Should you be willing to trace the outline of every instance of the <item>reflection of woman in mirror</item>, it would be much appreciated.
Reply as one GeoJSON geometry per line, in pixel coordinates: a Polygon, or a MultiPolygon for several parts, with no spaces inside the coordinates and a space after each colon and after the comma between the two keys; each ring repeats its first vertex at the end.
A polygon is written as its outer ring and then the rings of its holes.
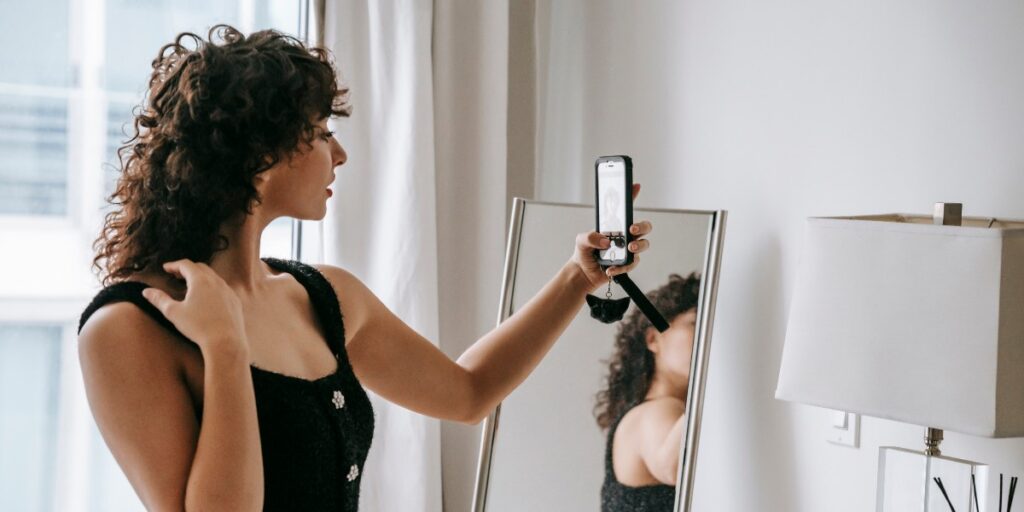
{"type": "Polygon", "coordinates": [[[623,236],[623,220],[620,214],[620,200],[621,190],[613,185],[607,185],[602,200],[601,223],[600,229],[601,233],[607,235],[612,242],[611,246],[601,253],[603,258],[607,260],[618,260],[625,257],[625,240],[623,236]]]}
{"type": "Polygon", "coordinates": [[[607,432],[606,475],[602,491],[602,512],[672,510],[681,443],[686,423],[685,412],[700,280],[695,272],[686,277],[671,273],[668,283],[646,294],[650,301],[670,322],[670,328],[660,334],[642,312],[635,308],[620,325],[615,342],[614,354],[610,360],[607,387],[598,393],[595,411],[598,425],[607,432]]]}
{"type": "MultiPolygon", "coordinates": [[[[366,390],[419,414],[474,425],[525,380],[580,311],[587,294],[606,284],[609,276],[629,271],[637,264],[602,269],[593,254],[608,243],[596,230],[577,234],[572,253],[542,289],[518,311],[475,342],[455,361],[397,317],[355,274],[335,265],[260,257],[263,231],[278,217],[323,220],[336,170],[348,156],[327,125],[332,116],[348,116],[347,88],[339,84],[328,52],[272,30],[245,35],[222,24],[211,29],[208,41],[186,32],[157,52],[144,104],[135,110],[134,135],[120,148],[121,172],[92,262],[102,273],[102,288],[80,317],[78,350],[88,403],[104,440],[147,510],[241,510],[356,511],[365,462],[374,430],[374,415],[366,390]]],[[[632,252],[646,251],[651,224],[645,220],[631,226],[638,239],[632,252]]]]}
{"type": "Polygon", "coordinates": [[[620,197],[623,193],[622,190],[614,186],[607,186],[602,199],[601,226],[601,232],[607,234],[611,232],[617,232],[621,234],[624,230],[623,225],[623,220],[620,214],[620,197]]]}

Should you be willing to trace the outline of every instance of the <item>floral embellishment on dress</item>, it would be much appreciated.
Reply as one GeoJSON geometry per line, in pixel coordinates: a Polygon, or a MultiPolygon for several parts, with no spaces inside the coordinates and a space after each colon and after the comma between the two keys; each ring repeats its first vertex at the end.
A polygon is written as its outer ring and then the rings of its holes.
{"type": "Polygon", "coordinates": [[[360,471],[357,465],[352,465],[347,476],[347,481],[351,482],[358,478],[360,471]]]}
{"type": "Polygon", "coordinates": [[[333,397],[332,401],[336,408],[336,409],[340,409],[344,407],[345,403],[345,399],[343,394],[338,390],[334,390],[333,397]]]}

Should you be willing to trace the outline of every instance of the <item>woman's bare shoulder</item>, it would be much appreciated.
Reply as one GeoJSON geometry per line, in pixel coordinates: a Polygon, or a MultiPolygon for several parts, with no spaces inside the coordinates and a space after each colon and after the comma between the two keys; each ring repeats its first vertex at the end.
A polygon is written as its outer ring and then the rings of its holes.
{"type": "Polygon", "coordinates": [[[648,400],[635,406],[623,416],[620,427],[628,432],[642,430],[644,426],[658,423],[673,422],[685,413],[685,401],[675,397],[666,396],[648,400]]]}
{"type": "Polygon", "coordinates": [[[679,398],[671,396],[663,396],[650,399],[636,406],[631,412],[636,411],[641,414],[657,414],[663,412],[685,411],[685,401],[679,398]]]}
{"type": "MultiPolygon", "coordinates": [[[[82,358],[102,356],[96,360],[104,366],[115,364],[144,364],[155,359],[166,360],[180,351],[181,344],[178,336],[167,329],[138,305],[130,301],[120,300],[104,304],[91,313],[84,323],[78,335],[79,343],[79,351],[82,358]]],[[[150,275],[136,274],[117,283],[129,281],[140,282],[167,292],[172,297],[179,298],[184,296],[184,292],[166,280],[150,275]]]]}
{"type": "Polygon", "coordinates": [[[338,299],[339,306],[343,314],[346,330],[346,344],[350,341],[353,335],[360,329],[370,312],[369,306],[373,304],[374,294],[360,279],[350,272],[338,266],[318,263],[313,265],[330,283],[338,299]]]}

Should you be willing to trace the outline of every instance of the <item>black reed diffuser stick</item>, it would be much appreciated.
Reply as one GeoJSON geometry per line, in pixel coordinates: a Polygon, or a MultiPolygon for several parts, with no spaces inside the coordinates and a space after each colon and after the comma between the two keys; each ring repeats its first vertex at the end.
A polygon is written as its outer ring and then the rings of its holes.
{"type": "Polygon", "coordinates": [[[974,500],[974,508],[975,512],[980,512],[980,505],[978,499],[976,481],[975,475],[972,472],[971,477],[971,482],[972,492],[974,500]]]}
{"type": "Polygon", "coordinates": [[[1003,475],[1001,472],[1000,476],[999,495],[999,512],[1003,512],[1002,506],[1003,502],[1003,475]]]}
{"type": "Polygon", "coordinates": [[[933,479],[937,484],[942,493],[946,500],[950,508],[951,512],[956,512],[954,507],[947,493],[941,480],[941,478],[937,477],[933,477],[933,479]]]}
{"type": "Polygon", "coordinates": [[[1011,481],[1008,494],[1007,505],[1007,512],[1010,512],[1012,505],[1016,486],[1018,479],[1016,476],[1011,478],[1011,481]]]}

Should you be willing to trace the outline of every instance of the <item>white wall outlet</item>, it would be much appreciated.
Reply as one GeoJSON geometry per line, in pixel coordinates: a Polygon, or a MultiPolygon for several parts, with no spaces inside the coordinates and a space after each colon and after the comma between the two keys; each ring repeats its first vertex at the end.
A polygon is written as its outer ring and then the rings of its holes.
{"type": "Polygon", "coordinates": [[[832,443],[857,448],[859,447],[860,415],[843,411],[832,411],[830,415],[830,429],[828,433],[828,441],[832,443]]]}

